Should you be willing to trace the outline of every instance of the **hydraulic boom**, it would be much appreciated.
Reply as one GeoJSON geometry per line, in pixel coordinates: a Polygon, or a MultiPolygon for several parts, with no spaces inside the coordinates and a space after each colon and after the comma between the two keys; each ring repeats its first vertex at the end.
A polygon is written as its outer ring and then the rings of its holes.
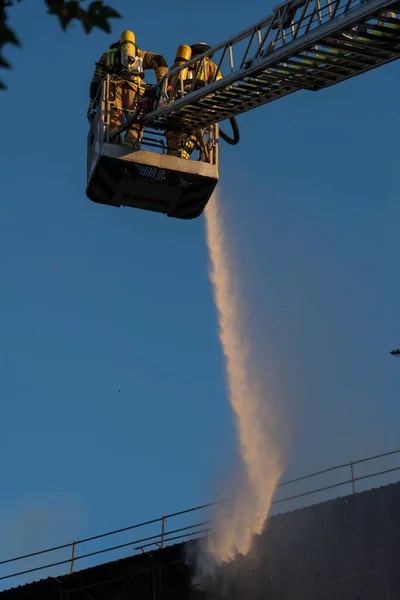
{"type": "Polygon", "coordinates": [[[191,64],[197,63],[197,70],[205,64],[204,57],[209,56],[218,65],[224,77],[197,90],[193,88],[176,99],[166,93],[167,78],[161,84],[163,88],[162,101],[156,109],[146,115],[143,120],[145,125],[158,129],[202,129],[270,102],[301,89],[317,91],[392,61],[400,57],[400,2],[396,0],[291,0],[275,8],[270,16],[221,44],[171,71],[168,76],[181,73],[191,64]]]}
{"type": "Polygon", "coordinates": [[[192,219],[201,215],[219,180],[219,137],[234,145],[239,139],[239,132],[234,117],[299,90],[318,91],[400,58],[400,0],[290,0],[275,8],[271,16],[236,36],[169,72],[157,86],[147,90],[147,96],[129,110],[117,132],[110,132],[111,115],[114,107],[110,94],[112,76],[108,75],[102,84],[88,137],[88,165],[86,194],[94,202],[114,206],[128,206],[162,213],[178,219],[192,219]],[[198,160],[187,160],[166,153],[165,131],[195,132],[198,160]],[[134,122],[140,123],[147,133],[141,142],[159,151],[125,149],[114,141],[134,122]],[[229,118],[232,122],[234,137],[230,138],[219,127],[219,123],[229,118]],[[218,68],[212,77],[207,75],[208,56],[218,68]],[[189,65],[193,78],[186,78],[189,65]],[[204,87],[195,87],[200,78],[204,87]],[[220,71],[224,77],[216,79],[220,71]]]}

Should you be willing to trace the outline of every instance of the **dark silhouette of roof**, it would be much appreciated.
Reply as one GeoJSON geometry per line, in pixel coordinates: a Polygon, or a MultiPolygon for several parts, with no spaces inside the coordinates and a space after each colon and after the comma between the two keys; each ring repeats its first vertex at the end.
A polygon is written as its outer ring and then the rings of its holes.
{"type": "Polygon", "coordinates": [[[178,544],[104,564],[56,578],[49,577],[40,581],[10,589],[0,593],[0,600],[78,600],[88,598],[86,590],[93,600],[188,600],[197,596],[211,600],[217,595],[236,600],[334,600],[349,598],[353,600],[372,600],[400,597],[400,570],[397,565],[400,554],[400,482],[356,494],[343,497],[271,517],[263,534],[255,538],[252,550],[247,557],[241,557],[218,570],[216,579],[208,583],[205,590],[200,586],[193,587],[194,561],[199,542],[194,541],[178,544]]]}

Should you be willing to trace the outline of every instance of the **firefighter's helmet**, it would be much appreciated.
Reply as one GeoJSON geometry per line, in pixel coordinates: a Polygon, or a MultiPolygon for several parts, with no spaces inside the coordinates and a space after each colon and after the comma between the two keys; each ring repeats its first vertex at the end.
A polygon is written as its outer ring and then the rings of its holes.
{"type": "Polygon", "coordinates": [[[211,49],[211,45],[210,47],[206,42],[202,42],[195,44],[190,46],[190,47],[192,51],[192,56],[195,55],[199,55],[211,49]]]}

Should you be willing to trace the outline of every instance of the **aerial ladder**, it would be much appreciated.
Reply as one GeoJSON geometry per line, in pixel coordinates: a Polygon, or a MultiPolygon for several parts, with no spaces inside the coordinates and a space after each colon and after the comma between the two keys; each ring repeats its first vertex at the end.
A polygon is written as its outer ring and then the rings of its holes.
{"type": "Polygon", "coordinates": [[[129,206],[163,213],[171,217],[190,219],[201,215],[219,180],[219,136],[231,143],[237,143],[219,129],[219,124],[229,118],[234,124],[237,116],[300,90],[318,91],[400,58],[400,0],[289,0],[275,8],[270,16],[217,46],[169,71],[147,100],[146,110],[141,103],[127,116],[118,133],[122,133],[133,120],[145,126],[143,143],[153,147],[151,151],[142,149],[130,151],[114,143],[109,134],[109,117],[112,106],[108,98],[109,76],[104,79],[97,108],[88,136],[87,196],[93,201],[114,206],[129,206]],[[198,132],[198,160],[187,160],[166,154],[165,131],[198,132]],[[206,67],[208,57],[212,59],[224,77],[204,80],[204,86],[196,87],[197,74],[206,67]],[[196,72],[188,86],[186,78],[188,69],[196,72]]]}

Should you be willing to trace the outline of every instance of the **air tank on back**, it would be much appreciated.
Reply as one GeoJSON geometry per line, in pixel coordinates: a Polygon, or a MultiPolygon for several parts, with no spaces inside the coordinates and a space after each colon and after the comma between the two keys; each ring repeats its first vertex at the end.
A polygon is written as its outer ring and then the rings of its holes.
{"type": "MultiPolygon", "coordinates": [[[[177,48],[174,64],[174,68],[179,67],[187,62],[191,59],[192,52],[190,46],[183,44],[177,48]]],[[[188,68],[180,70],[179,75],[176,74],[172,76],[169,81],[169,85],[172,87],[173,93],[184,90],[181,88],[180,81],[184,87],[184,85],[188,78],[188,68]],[[179,82],[177,86],[178,78],[179,76],[179,82]]]]}
{"type": "Polygon", "coordinates": [[[129,30],[126,30],[122,32],[120,39],[121,45],[121,62],[124,68],[128,70],[132,70],[135,64],[136,60],[136,49],[135,36],[133,32],[129,30]]]}

